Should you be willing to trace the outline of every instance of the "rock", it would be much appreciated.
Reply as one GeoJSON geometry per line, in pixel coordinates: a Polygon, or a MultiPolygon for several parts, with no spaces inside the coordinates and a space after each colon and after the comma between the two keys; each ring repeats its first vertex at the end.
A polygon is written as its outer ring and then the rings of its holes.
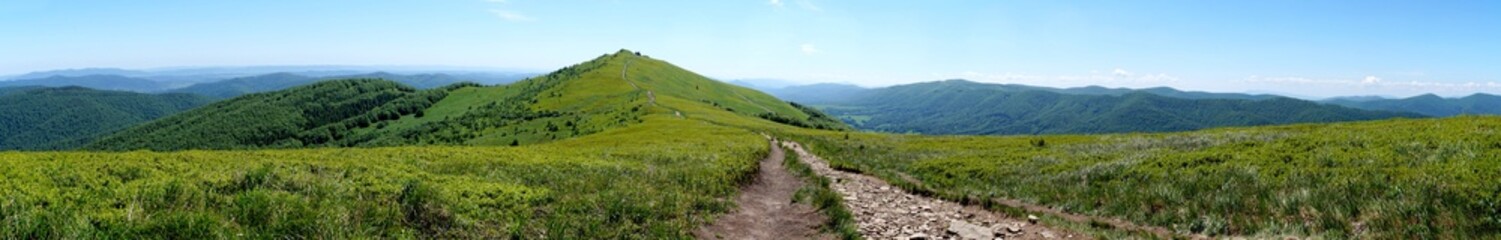
{"type": "Polygon", "coordinates": [[[1053,233],[1050,231],[1043,231],[1039,233],[1043,238],[1050,239],[1057,238],[1057,236],[1053,233]]]}
{"type": "Polygon", "coordinates": [[[931,239],[929,236],[923,233],[918,233],[909,236],[905,239],[914,240],[926,240],[931,239]]]}
{"type": "Polygon", "coordinates": [[[1037,216],[1028,214],[1027,218],[1029,223],[1034,224],[1036,224],[1039,219],[1037,216]]]}
{"type": "Polygon", "coordinates": [[[981,226],[972,224],[964,221],[951,220],[947,232],[958,236],[962,239],[989,239],[993,236],[988,229],[981,226]]]}

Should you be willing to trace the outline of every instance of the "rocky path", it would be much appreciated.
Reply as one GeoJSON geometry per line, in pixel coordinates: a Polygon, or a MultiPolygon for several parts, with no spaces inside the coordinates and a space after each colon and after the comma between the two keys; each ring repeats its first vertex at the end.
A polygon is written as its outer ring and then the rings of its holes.
{"type": "Polygon", "coordinates": [[[911,194],[874,177],[834,170],[821,159],[807,152],[801,145],[794,142],[783,142],[783,146],[796,154],[817,173],[834,181],[832,188],[844,197],[845,205],[856,217],[860,233],[868,239],[1087,239],[1091,237],[1031,223],[1026,219],[1011,218],[977,207],[966,207],[957,203],[911,194]]]}
{"type": "Polygon", "coordinates": [[[783,166],[785,151],[773,139],[769,156],[759,163],[759,169],[752,183],[742,188],[741,193],[735,198],[738,208],[733,212],[720,217],[712,224],[702,227],[693,233],[700,239],[833,239],[833,236],[820,233],[818,229],[826,220],[814,207],[806,204],[792,204],[793,194],[804,185],[801,180],[787,171],[783,166]]]}

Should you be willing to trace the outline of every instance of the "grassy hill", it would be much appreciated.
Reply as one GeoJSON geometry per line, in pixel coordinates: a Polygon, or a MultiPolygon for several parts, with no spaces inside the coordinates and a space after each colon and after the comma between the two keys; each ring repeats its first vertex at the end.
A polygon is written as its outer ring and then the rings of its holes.
{"type": "Polygon", "coordinates": [[[1411,112],[1420,113],[1425,115],[1442,117],[1468,114],[1475,115],[1483,114],[1488,115],[1501,115],[1501,96],[1477,93],[1472,95],[1460,98],[1445,98],[1430,94],[1401,99],[1336,99],[1325,102],[1354,108],[1374,110],[1411,112]]]}
{"type": "Polygon", "coordinates": [[[678,239],[691,237],[690,231],[732,208],[733,195],[769,150],[766,139],[749,129],[791,129],[817,122],[838,123],[817,113],[754,91],[713,81],[663,62],[621,51],[542,76],[503,86],[458,85],[421,91],[383,80],[339,80],[231,99],[135,127],[95,143],[91,148],[113,150],[184,150],[174,151],[0,153],[0,177],[0,238],[52,239],[59,238],[447,238],[678,239]],[[339,146],[392,146],[363,148],[305,148],[339,146]],[[187,150],[183,149],[248,149],[244,150],[187,150]]]}
{"type": "Polygon", "coordinates": [[[179,112],[211,102],[209,98],[187,94],[147,94],[128,92],[97,90],[79,87],[48,88],[44,87],[16,87],[0,89],[0,150],[25,150],[70,149],[89,142],[95,138],[133,125],[179,112]]]}
{"type": "Polygon", "coordinates": [[[428,90],[417,90],[394,82],[373,80],[346,80],[320,83],[281,91],[243,96],[149,123],[106,137],[90,145],[90,149],[117,150],[249,149],[272,148],[428,145],[511,145],[531,144],[586,135],[643,122],[641,117],[654,112],[687,117],[694,113],[681,111],[684,102],[707,105],[745,117],[757,117],[797,126],[831,129],[845,128],[842,124],[811,109],[784,102],[763,93],[715,81],[660,61],[622,51],[558,70],[546,75],[502,86],[463,84],[428,90]]]}
{"type": "Polygon", "coordinates": [[[1025,211],[987,202],[1002,197],[1076,213],[1110,217],[1167,228],[1180,233],[1198,233],[1220,238],[1293,238],[1370,239],[1403,238],[1430,239],[1495,239],[1501,235],[1501,183],[1501,117],[1468,117],[1433,119],[1404,119],[1341,123],[1225,128],[1180,133],[1024,136],[934,136],[806,131],[788,131],[777,134],[803,142],[838,168],[875,175],[911,191],[964,202],[979,203],[1002,212],[1019,213],[1025,211]]]}
{"type": "Polygon", "coordinates": [[[1191,99],[1167,97],[1143,92],[1135,92],[1118,95],[1100,94],[1083,95],[956,80],[895,86],[872,90],[853,100],[825,105],[824,110],[861,129],[889,132],[936,134],[1037,134],[1151,132],[1182,131],[1227,126],[1245,126],[1318,122],[1330,122],[1381,119],[1397,117],[1423,117],[1416,114],[1371,111],[1324,105],[1312,102],[1287,98],[1277,98],[1262,100],[1228,99],[1191,99]]]}

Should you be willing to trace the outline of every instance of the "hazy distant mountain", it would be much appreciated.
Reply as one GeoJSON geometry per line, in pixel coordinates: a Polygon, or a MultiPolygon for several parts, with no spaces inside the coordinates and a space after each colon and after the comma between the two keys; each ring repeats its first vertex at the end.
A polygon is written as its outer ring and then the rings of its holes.
{"type": "Polygon", "coordinates": [[[474,82],[484,84],[494,84],[509,83],[522,79],[528,75],[514,74],[469,74],[464,77],[445,74],[419,74],[407,75],[382,72],[359,74],[331,76],[308,76],[290,73],[278,73],[236,78],[206,83],[201,83],[178,89],[172,90],[174,92],[191,93],[218,98],[230,98],[246,94],[281,90],[322,81],[336,79],[361,78],[370,78],[390,80],[421,89],[435,88],[461,82],[474,82]]]}
{"type": "Polygon", "coordinates": [[[1390,99],[1378,97],[1353,97],[1333,98],[1322,102],[1363,109],[1393,111],[1412,112],[1441,117],[1465,114],[1489,114],[1494,115],[1501,114],[1501,96],[1479,93],[1460,98],[1445,98],[1432,94],[1428,94],[1401,99],[1390,99]]]}
{"type": "Polygon", "coordinates": [[[772,95],[785,100],[795,102],[813,104],[837,102],[853,99],[869,91],[870,89],[854,85],[847,84],[825,83],[815,84],[762,90],[772,95]]]}
{"type": "MultiPolygon", "coordinates": [[[[191,67],[163,68],[143,70],[131,70],[112,68],[94,68],[41,71],[0,79],[1,80],[38,80],[54,77],[77,77],[109,75],[156,81],[151,91],[138,91],[141,87],[125,88],[109,88],[107,89],[146,92],[151,92],[188,87],[195,84],[221,81],[230,79],[250,77],[278,73],[287,73],[316,78],[357,75],[384,72],[408,77],[415,82],[449,82],[438,77],[422,75],[439,74],[483,84],[497,84],[513,82],[539,74],[524,71],[481,68],[449,67],[435,66],[431,67],[417,66],[249,66],[245,67],[191,67]]],[[[23,83],[43,86],[67,86],[55,84],[40,84],[36,82],[5,84],[0,80],[0,86],[18,86],[23,83]]],[[[98,86],[85,86],[93,88],[98,86]]]]}
{"type": "Polygon", "coordinates": [[[1274,98],[1261,100],[1239,99],[1192,99],[1162,96],[1148,91],[1138,91],[1117,95],[1104,91],[1097,91],[1090,94],[1070,94],[1044,88],[1015,85],[988,84],[959,80],[950,80],[903,85],[873,89],[847,100],[824,103],[823,110],[861,129],[890,132],[911,132],[929,134],[1037,134],[1183,131],[1216,127],[1366,120],[1400,117],[1423,117],[1417,114],[1362,110],[1289,98],[1274,98]]]}
{"type": "Polygon", "coordinates": [[[764,91],[770,89],[779,89],[798,85],[797,83],[785,80],[777,79],[737,79],[728,81],[728,83],[745,87],[764,91]]]}
{"type": "Polygon", "coordinates": [[[52,87],[77,86],[95,89],[128,91],[139,92],[157,92],[165,90],[169,88],[166,84],[146,79],[122,76],[118,75],[96,75],[74,76],[63,76],[60,75],[42,78],[5,81],[0,81],[0,87],[23,86],[39,86],[52,87]]]}
{"type": "Polygon", "coordinates": [[[150,74],[141,71],[129,70],[114,68],[86,68],[82,69],[73,69],[55,70],[34,72],[7,78],[6,80],[15,80],[36,79],[53,77],[57,76],[68,77],[77,77],[95,75],[107,75],[130,76],[145,76],[150,74]]]}
{"type": "MultiPolygon", "coordinates": [[[[1135,93],[1147,93],[1167,97],[1185,99],[1228,99],[1261,100],[1278,98],[1283,96],[1265,94],[1223,93],[1216,93],[1196,91],[1183,91],[1168,87],[1159,87],[1140,89],[1118,88],[1109,88],[1098,86],[1093,86],[1069,88],[1058,88],[1013,84],[986,84],[976,85],[970,87],[1002,91],[1045,91],[1065,94],[1084,95],[1101,95],[1120,96],[1135,93]]],[[[870,89],[848,84],[821,83],[808,85],[792,86],[780,88],[760,89],[780,98],[796,102],[816,104],[844,101],[858,96],[870,89]]],[[[970,82],[966,80],[955,79],[950,81],[957,81],[970,82]]]]}

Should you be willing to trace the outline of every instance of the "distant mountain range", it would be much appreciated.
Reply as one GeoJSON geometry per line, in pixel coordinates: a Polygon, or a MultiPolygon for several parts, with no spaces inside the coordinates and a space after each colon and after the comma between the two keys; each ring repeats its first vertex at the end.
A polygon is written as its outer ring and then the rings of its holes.
{"type": "MultiPolygon", "coordinates": [[[[1416,113],[1428,116],[1443,117],[1466,114],[1477,115],[1501,115],[1501,96],[1480,93],[1458,98],[1446,98],[1431,94],[1404,98],[1393,98],[1378,96],[1359,96],[1337,97],[1314,101],[1317,102],[1367,110],[1416,113]]],[[[984,84],[978,88],[991,89],[1034,90],[1076,95],[1101,95],[1120,96],[1133,93],[1145,93],[1172,98],[1189,99],[1218,99],[1265,100],[1285,97],[1272,94],[1219,93],[1193,91],[1184,91],[1166,87],[1160,87],[1139,89],[1119,88],[1110,88],[1095,86],[1068,88],[1057,88],[1010,84],[984,84]]],[[[772,88],[756,87],[752,85],[744,85],[762,90],[780,98],[795,102],[813,104],[836,103],[861,97],[876,90],[848,84],[820,83],[816,84],[772,88]]]]}
{"type": "Polygon", "coordinates": [[[770,90],[773,95],[796,102],[810,103],[858,128],[876,131],[933,134],[1061,134],[1182,131],[1217,127],[1366,120],[1400,117],[1416,118],[1424,115],[1405,112],[1364,110],[1276,96],[1227,93],[1188,92],[1169,88],[1129,89],[1090,87],[1064,89],[1008,84],[990,84],[959,80],[947,80],[869,89],[849,85],[821,84],[770,90]]]}
{"type": "Polygon", "coordinates": [[[1460,98],[1445,98],[1430,94],[1398,99],[1392,99],[1377,97],[1354,97],[1329,99],[1321,102],[1362,109],[1392,111],[1413,112],[1431,116],[1443,117],[1467,114],[1473,115],[1480,114],[1496,115],[1501,114],[1501,96],[1479,93],[1460,98]]]}
{"type": "Polygon", "coordinates": [[[140,71],[113,69],[79,69],[39,72],[21,75],[6,81],[0,81],[0,87],[35,86],[50,87],[78,86],[93,89],[127,91],[143,93],[158,93],[169,92],[192,93],[219,98],[227,98],[249,93],[273,91],[330,79],[363,78],[377,78],[391,80],[422,89],[434,88],[461,82],[471,82],[490,85],[514,82],[535,75],[522,73],[473,72],[419,73],[401,74],[388,72],[354,72],[342,70],[261,73],[254,75],[244,75],[255,69],[223,70],[176,70],[165,73],[152,73],[140,71]]]}

